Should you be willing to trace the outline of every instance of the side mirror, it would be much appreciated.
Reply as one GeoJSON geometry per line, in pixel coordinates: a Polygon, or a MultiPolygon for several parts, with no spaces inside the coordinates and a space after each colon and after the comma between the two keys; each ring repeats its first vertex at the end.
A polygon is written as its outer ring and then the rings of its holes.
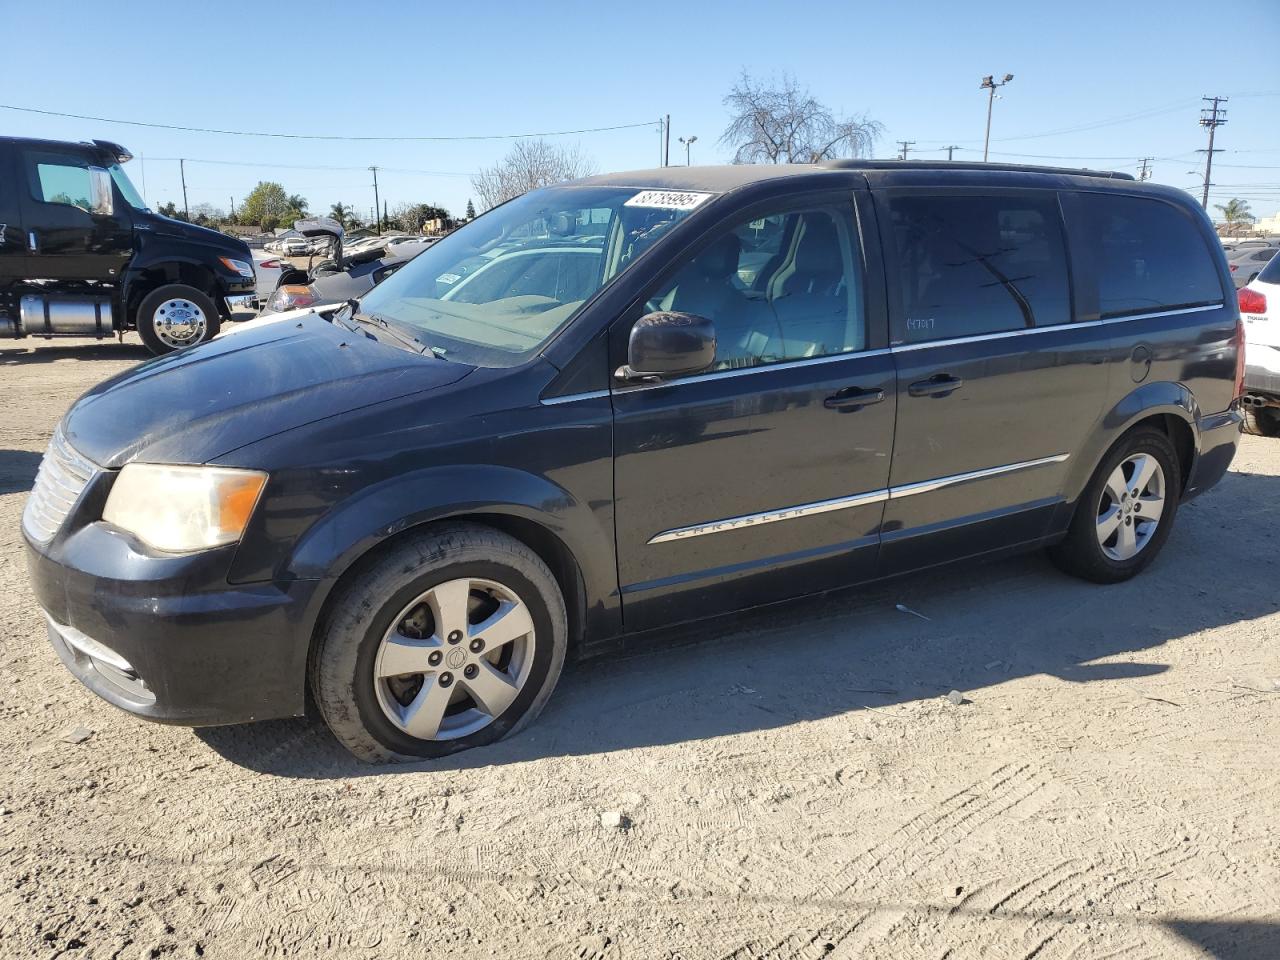
{"type": "Polygon", "coordinates": [[[616,376],[624,380],[660,379],[703,371],[714,362],[716,351],[716,336],[713,322],[705,317],[687,313],[660,311],[642,316],[631,329],[628,350],[628,363],[617,371],[616,376]]]}
{"type": "Polygon", "coordinates": [[[90,166],[88,170],[90,179],[90,214],[101,216],[111,216],[114,211],[113,186],[109,171],[102,167],[90,166]]]}

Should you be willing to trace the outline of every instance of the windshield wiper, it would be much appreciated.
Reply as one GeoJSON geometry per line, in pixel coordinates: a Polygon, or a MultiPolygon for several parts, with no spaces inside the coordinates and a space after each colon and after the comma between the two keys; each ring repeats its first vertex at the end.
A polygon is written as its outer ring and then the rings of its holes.
{"type": "Polygon", "coordinates": [[[351,299],[346,302],[350,319],[356,323],[374,327],[383,331],[404,346],[420,354],[429,352],[438,359],[445,359],[443,349],[426,344],[400,325],[394,324],[381,315],[359,312],[359,300],[351,299]]]}

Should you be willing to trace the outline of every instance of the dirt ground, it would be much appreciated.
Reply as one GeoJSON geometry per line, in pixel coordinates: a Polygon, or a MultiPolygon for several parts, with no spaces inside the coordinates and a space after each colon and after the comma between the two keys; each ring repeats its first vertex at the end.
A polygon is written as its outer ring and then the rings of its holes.
{"type": "Polygon", "coordinates": [[[0,957],[343,957],[756,958],[1280,958],[1280,442],[1246,438],[1228,479],[1182,511],[1161,559],[1137,581],[1105,589],[1062,577],[1040,556],[950,570],[679,633],[634,653],[570,667],[543,718],[516,739],[439,763],[379,769],[355,764],[317,723],[302,720],[198,731],[143,724],[93,697],[58,664],[27,584],[18,517],[55,421],[84,389],[145,357],[135,345],[65,343],[0,349],[0,715],[0,957]],[[93,731],[81,744],[61,739],[78,725],[93,731]],[[602,814],[621,814],[622,827],[602,825],[602,814]]]}

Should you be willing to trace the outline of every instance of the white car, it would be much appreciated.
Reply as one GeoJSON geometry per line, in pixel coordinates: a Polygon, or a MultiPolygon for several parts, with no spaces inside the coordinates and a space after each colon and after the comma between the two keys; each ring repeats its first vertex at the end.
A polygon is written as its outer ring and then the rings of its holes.
{"type": "Polygon", "coordinates": [[[255,250],[254,267],[256,281],[255,290],[255,296],[259,305],[264,304],[269,300],[278,285],[282,270],[291,265],[274,256],[259,256],[255,250]]]}
{"type": "Polygon", "coordinates": [[[411,236],[393,237],[387,240],[387,251],[394,256],[412,256],[423,251],[438,241],[439,237],[411,236]]]}
{"type": "Polygon", "coordinates": [[[1280,255],[1271,259],[1254,280],[1238,291],[1240,312],[1244,325],[1246,346],[1245,394],[1243,401],[1246,431],[1262,436],[1280,437],[1280,255]]]}

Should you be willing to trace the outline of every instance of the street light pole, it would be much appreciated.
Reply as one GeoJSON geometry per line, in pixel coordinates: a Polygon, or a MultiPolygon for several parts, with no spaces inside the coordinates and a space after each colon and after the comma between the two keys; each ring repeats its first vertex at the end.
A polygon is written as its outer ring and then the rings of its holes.
{"type": "Polygon", "coordinates": [[[987,89],[989,93],[988,110],[987,115],[983,162],[988,162],[990,136],[994,98],[996,89],[1010,82],[1013,78],[1013,74],[1006,74],[1003,80],[999,82],[995,82],[992,75],[985,76],[980,85],[980,89],[987,89]]]}
{"type": "Polygon", "coordinates": [[[683,137],[678,138],[680,143],[684,144],[686,151],[686,166],[691,166],[691,148],[693,143],[697,141],[698,137],[694,135],[687,138],[683,137]]]}

